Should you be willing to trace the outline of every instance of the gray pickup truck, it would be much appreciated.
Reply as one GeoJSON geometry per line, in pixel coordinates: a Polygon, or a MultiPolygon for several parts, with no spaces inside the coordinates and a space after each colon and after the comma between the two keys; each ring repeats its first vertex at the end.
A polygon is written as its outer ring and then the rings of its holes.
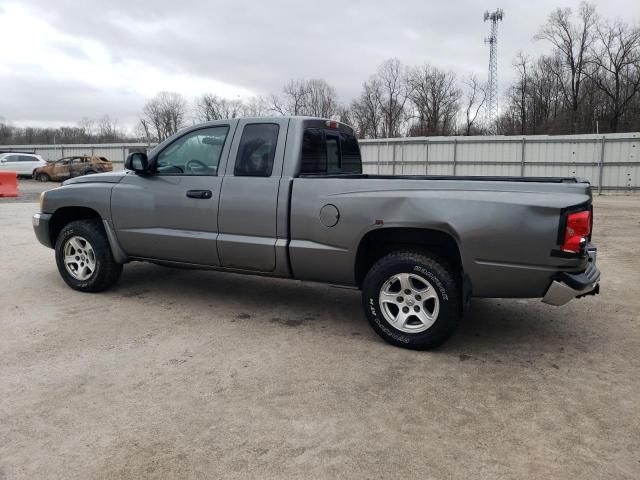
{"type": "Polygon", "coordinates": [[[598,293],[600,273],[595,265],[596,249],[591,245],[592,203],[590,183],[576,178],[445,177],[395,177],[363,174],[359,147],[351,127],[331,120],[301,117],[219,120],[187,128],[146,153],[131,153],[126,160],[126,171],[77,177],[41,195],[41,211],[33,216],[33,224],[38,241],[54,250],[59,273],[70,287],[85,292],[100,292],[116,283],[126,262],[143,261],[172,266],[213,269],[344,285],[361,289],[364,312],[375,331],[390,344],[423,350],[438,345],[452,334],[470,297],[541,298],[551,305],[561,305],[576,297],[598,293]]]}

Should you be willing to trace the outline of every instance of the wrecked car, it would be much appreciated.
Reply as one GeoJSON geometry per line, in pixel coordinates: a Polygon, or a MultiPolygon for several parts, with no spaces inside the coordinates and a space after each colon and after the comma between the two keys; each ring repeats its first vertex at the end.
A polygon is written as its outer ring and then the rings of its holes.
{"type": "Polygon", "coordinates": [[[33,174],[33,178],[42,182],[53,181],[63,181],[74,177],[98,173],[109,172],[113,170],[113,164],[106,157],[82,155],[80,156],[73,156],[65,157],[55,161],[47,162],[47,165],[36,169],[33,174]]]}

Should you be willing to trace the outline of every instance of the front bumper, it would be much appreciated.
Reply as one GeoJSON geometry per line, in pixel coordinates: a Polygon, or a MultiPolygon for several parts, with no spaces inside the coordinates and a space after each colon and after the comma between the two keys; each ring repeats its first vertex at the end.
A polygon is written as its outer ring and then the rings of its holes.
{"type": "Polygon", "coordinates": [[[49,225],[52,215],[50,214],[40,212],[33,215],[32,219],[32,223],[36,237],[40,243],[49,248],[54,248],[51,239],[49,225]]]}
{"type": "Polygon", "coordinates": [[[556,274],[542,301],[550,305],[559,306],[566,304],[572,299],[589,295],[595,295],[599,293],[600,270],[596,267],[597,248],[594,246],[588,246],[589,261],[587,267],[584,272],[578,273],[561,272],[556,274]]]}

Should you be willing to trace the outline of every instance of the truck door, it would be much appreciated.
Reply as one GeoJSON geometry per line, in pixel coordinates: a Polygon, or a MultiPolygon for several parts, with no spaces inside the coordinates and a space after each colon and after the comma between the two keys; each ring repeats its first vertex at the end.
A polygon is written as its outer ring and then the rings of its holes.
{"type": "Polygon", "coordinates": [[[155,174],[146,176],[133,174],[127,175],[112,191],[112,217],[117,237],[125,252],[132,257],[167,260],[185,263],[220,266],[216,245],[218,231],[218,203],[222,178],[218,173],[218,169],[228,156],[235,121],[187,131],[167,145],[149,160],[158,162],[155,174]]]}
{"type": "Polygon", "coordinates": [[[276,265],[277,211],[279,181],[282,170],[289,119],[266,119],[262,120],[241,120],[234,138],[222,186],[220,201],[218,247],[221,263],[224,267],[244,269],[265,272],[273,271],[276,265]]]}

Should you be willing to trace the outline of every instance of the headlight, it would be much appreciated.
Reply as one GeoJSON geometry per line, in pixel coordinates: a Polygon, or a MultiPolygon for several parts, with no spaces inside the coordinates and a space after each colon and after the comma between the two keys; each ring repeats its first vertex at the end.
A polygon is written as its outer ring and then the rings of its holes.
{"type": "Polygon", "coordinates": [[[43,209],[45,194],[47,192],[42,192],[40,195],[39,199],[40,211],[43,211],[43,209]]]}

